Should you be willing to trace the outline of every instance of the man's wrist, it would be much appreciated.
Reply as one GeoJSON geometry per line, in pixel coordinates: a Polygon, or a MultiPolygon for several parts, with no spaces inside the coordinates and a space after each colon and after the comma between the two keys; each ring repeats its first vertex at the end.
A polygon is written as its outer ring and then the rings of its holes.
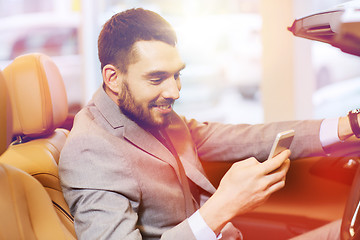
{"type": "Polygon", "coordinates": [[[349,118],[346,116],[339,118],[338,133],[339,139],[343,141],[344,140],[345,140],[351,136],[353,135],[353,133],[350,125],[349,118]]]}
{"type": "Polygon", "coordinates": [[[222,195],[218,195],[218,189],[201,207],[198,211],[209,228],[217,235],[219,234],[222,229],[231,218],[228,215],[224,209],[218,207],[222,204],[218,204],[223,202],[222,195]]]}
{"type": "Polygon", "coordinates": [[[220,238],[217,238],[215,233],[212,230],[206,223],[202,217],[198,209],[193,215],[188,218],[188,222],[192,231],[194,235],[197,240],[215,240],[220,238]]]}

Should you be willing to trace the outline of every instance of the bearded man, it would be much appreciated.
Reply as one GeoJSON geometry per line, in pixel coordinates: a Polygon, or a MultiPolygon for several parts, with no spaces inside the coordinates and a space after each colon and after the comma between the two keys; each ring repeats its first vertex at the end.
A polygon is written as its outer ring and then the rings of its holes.
{"type": "MultiPolygon", "coordinates": [[[[239,216],[262,204],[271,194],[284,186],[289,164],[290,150],[293,158],[307,157],[311,154],[324,154],[324,142],[331,143],[331,137],[325,140],[322,133],[334,127],[330,120],[294,121],[268,124],[250,125],[246,124],[230,125],[190,120],[176,114],[173,109],[173,104],[179,97],[181,87],[180,72],[186,67],[176,47],[176,35],[171,25],[156,13],[142,9],[132,9],[114,15],[103,27],[98,40],[98,49],[103,79],[103,83],[90,102],[76,116],[73,128],[61,153],[59,171],[64,194],[75,220],[75,229],[79,239],[187,239],[242,239],[241,232],[231,222],[239,216]],[[234,163],[225,175],[217,189],[208,181],[201,162],[220,161],[234,163]],[[293,128],[296,133],[291,147],[268,161],[267,157],[276,133],[293,128]]],[[[341,117],[335,124],[341,138],[345,138],[353,134],[346,117],[341,117]]],[[[326,231],[334,239],[339,239],[339,224],[335,223],[333,233],[328,226],[326,231]]],[[[328,239],[314,235],[313,239],[328,239]]]]}

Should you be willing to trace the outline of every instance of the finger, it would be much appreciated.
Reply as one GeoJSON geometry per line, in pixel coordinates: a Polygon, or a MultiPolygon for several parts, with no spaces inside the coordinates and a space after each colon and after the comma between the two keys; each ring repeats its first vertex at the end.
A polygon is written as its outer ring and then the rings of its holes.
{"type": "Polygon", "coordinates": [[[266,191],[266,193],[270,195],[271,194],[281,189],[285,186],[285,180],[280,180],[282,181],[279,181],[269,186],[269,187],[266,191]]]}
{"type": "Polygon", "coordinates": [[[286,159],[283,164],[279,168],[265,176],[264,176],[266,180],[268,183],[268,187],[281,181],[285,181],[287,172],[288,172],[290,165],[290,160],[288,159],[286,159]]]}
{"type": "Polygon", "coordinates": [[[261,195],[262,195],[263,201],[264,202],[275,192],[281,189],[285,186],[285,179],[281,179],[283,180],[277,181],[275,182],[264,189],[261,195]]]}
{"type": "Polygon", "coordinates": [[[267,176],[271,176],[272,174],[276,179],[276,177],[281,178],[283,178],[286,173],[288,172],[290,165],[290,160],[288,159],[286,159],[281,166],[267,175],[267,176]]]}
{"type": "Polygon", "coordinates": [[[285,182],[287,174],[289,169],[290,169],[291,160],[289,159],[288,159],[284,162],[283,166],[284,165],[285,174],[284,174],[283,179],[285,182]]]}
{"type": "Polygon", "coordinates": [[[272,172],[281,167],[281,166],[287,158],[288,159],[291,153],[289,149],[285,150],[273,158],[267,160],[262,163],[262,166],[264,175],[268,174],[272,172]]]}

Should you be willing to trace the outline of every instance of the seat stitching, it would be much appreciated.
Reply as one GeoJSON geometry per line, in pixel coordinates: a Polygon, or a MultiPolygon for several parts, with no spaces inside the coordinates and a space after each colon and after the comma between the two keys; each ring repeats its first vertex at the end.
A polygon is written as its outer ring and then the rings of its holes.
{"type": "Polygon", "coordinates": [[[70,222],[74,222],[74,218],[65,210],[58,204],[54,201],[52,201],[53,205],[61,212],[70,220],[72,221],[70,222]]]}

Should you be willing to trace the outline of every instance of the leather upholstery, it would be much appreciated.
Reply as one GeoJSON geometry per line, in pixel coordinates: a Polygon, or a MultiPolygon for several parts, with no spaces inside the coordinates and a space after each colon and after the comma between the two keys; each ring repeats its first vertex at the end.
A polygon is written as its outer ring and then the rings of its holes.
{"type": "Polygon", "coordinates": [[[0,179],[1,199],[0,210],[1,214],[0,223],[0,240],[17,239],[21,240],[26,239],[34,239],[45,240],[52,239],[57,240],[74,239],[74,236],[64,227],[53,208],[50,198],[39,182],[25,172],[11,166],[4,164],[0,164],[0,179]]]}
{"type": "Polygon", "coordinates": [[[8,91],[2,71],[0,71],[0,110],[2,111],[0,115],[0,155],[6,150],[11,141],[12,137],[12,114],[10,102],[10,98],[8,92],[8,91]]]}
{"type": "Polygon", "coordinates": [[[4,76],[7,81],[13,110],[13,133],[16,135],[39,136],[46,135],[52,132],[64,122],[67,116],[68,112],[67,98],[64,84],[60,73],[54,62],[48,56],[41,54],[29,54],[18,57],[8,66],[4,70],[4,76]]]}
{"type": "Polygon", "coordinates": [[[18,57],[8,66],[3,71],[8,88],[12,107],[13,127],[13,137],[21,137],[21,141],[13,142],[8,148],[0,157],[0,163],[5,163],[22,170],[34,177],[42,184],[49,195],[62,222],[70,233],[75,237],[75,234],[72,216],[63,196],[58,175],[58,163],[61,150],[66,140],[68,134],[68,130],[59,128],[66,118],[68,110],[66,94],[62,78],[59,71],[53,61],[48,57],[42,54],[29,54],[18,57]]]}

